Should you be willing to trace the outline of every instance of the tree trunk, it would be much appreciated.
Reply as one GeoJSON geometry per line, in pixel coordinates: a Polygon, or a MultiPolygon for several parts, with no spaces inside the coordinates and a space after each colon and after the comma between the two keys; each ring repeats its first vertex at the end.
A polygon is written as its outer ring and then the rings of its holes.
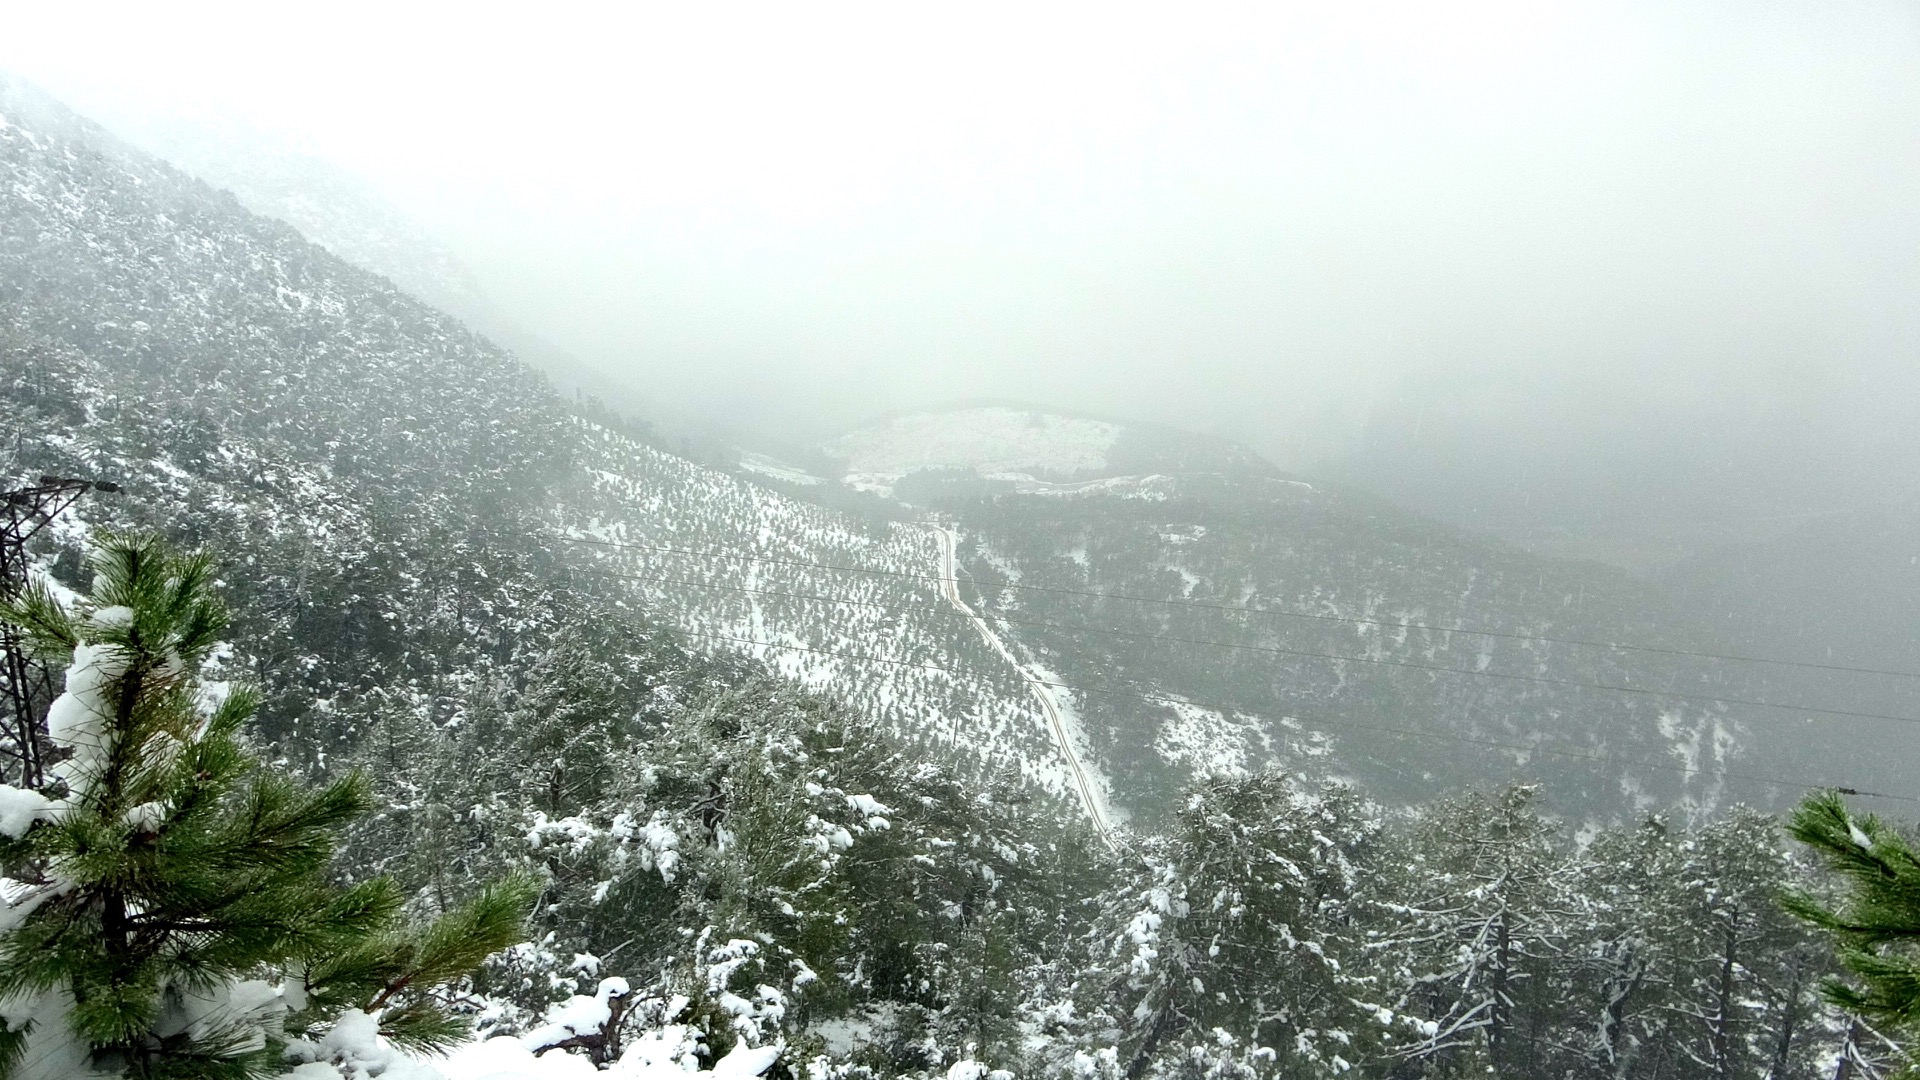
{"type": "Polygon", "coordinates": [[[1776,1034],[1773,1058],[1769,1068],[1768,1080],[1786,1080],[1792,1051],[1800,1022],[1800,998],[1805,975],[1806,957],[1797,947],[1789,957],[1789,978],[1782,994],[1779,1015],[1775,1022],[1776,1034]]]}
{"type": "Polygon", "coordinates": [[[1491,1005],[1487,1030],[1489,1061],[1496,1066],[1501,1062],[1508,1020],[1509,994],[1509,969],[1511,961],[1511,930],[1508,922],[1503,916],[1496,925],[1496,956],[1491,985],[1491,1005]]]}
{"type": "Polygon", "coordinates": [[[1610,992],[1603,1016],[1602,1027],[1603,1042],[1616,1080],[1626,1080],[1633,1060],[1638,1055],[1621,1046],[1625,1036],[1625,1018],[1628,1003],[1641,987],[1646,974],[1646,966],[1630,943],[1624,954],[1624,967],[1631,972],[1631,976],[1623,979],[1617,972],[1610,985],[1610,992]]]}
{"type": "Polygon", "coordinates": [[[1859,1051],[1859,1040],[1862,1033],[1861,1025],[1858,1019],[1854,1017],[1850,1022],[1835,1069],[1833,1080],[1853,1080],[1859,1051]]]}
{"type": "Polygon", "coordinates": [[[1737,917],[1730,917],[1726,922],[1716,990],[1715,1010],[1710,1027],[1710,1042],[1714,1075],[1721,1080],[1729,1080],[1732,1071],[1731,1052],[1731,1032],[1737,940],[1737,917]]]}

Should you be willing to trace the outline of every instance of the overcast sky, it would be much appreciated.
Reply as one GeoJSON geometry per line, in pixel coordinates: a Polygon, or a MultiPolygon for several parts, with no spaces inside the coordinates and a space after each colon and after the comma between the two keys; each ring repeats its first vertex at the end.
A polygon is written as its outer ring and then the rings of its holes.
{"type": "Polygon", "coordinates": [[[1759,482],[1791,463],[1860,487],[1882,460],[1895,483],[1920,461],[1920,8],[1908,0],[1364,3],[1120,4],[195,4],[36,3],[8,13],[0,64],[77,101],[139,100],[237,117],[285,135],[362,176],[450,241],[503,306],[543,334],[679,403],[779,429],[830,428],[876,410],[975,396],[1015,397],[1097,412],[1153,417],[1242,438],[1293,466],[1342,460],[1399,477],[1629,471],[1759,482]]]}

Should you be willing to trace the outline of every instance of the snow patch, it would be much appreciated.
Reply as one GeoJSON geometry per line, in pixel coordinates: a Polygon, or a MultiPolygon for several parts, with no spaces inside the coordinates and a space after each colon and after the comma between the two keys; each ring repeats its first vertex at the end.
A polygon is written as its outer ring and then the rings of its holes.
{"type": "Polygon", "coordinates": [[[788,465],[766,455],[748,452],[741,455],[739,465],[746,471],[784,482],[808,486],[826,483],[824,479],[793,466],[788,465]]]}
{"type": "Polygon", "coordinates": [[[1121,431],[1117,425],[1011,408],[993,407],[901,416],[845,435],[826,444],[825,451],[847,462],[850,484],[857,477],[865,486],[887,486],[912,472],[929,469],[969,469],[981,475],[1043,473],[1070,475],[1108,467],[1108,456],[1121,431]]]}
{"type": "Polygon", "coordinates": [[[46,798],[38,792],[7,785],[0,785],[0,836],[18,841],[35,823],[54,820],[63,804],[46,798]]]}
{"type": "Polygon", "coordinates": [[[1183,765],[1198,775],[1245,775],[1248,771],[1249,730],[1258,726],[1256,722],[1230,716],[1219,710],[1185,702],[1169,703],[1174,716],[1164,723],[1156,735],[1154,745],[1156,751],[1169,761],[1183,765]]]}

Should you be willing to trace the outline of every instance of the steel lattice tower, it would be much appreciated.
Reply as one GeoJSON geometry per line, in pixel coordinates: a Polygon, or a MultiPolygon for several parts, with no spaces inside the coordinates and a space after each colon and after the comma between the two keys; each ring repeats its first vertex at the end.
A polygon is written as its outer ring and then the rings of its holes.
{"type": "MultiPolygon", "coordinates": [[[[40,785],[47,748],[41,728],[52,691],[51,672],[27,654],[17,629],[0,621],[0,681],[5,683],[5,714],[0,716],[0,782],[14,782],[30,788],[40,785]]],[[[0,494],[0,599],[15,600],[27,584],[28,565],[26,542],[90,490],[117,492],[117,486],[102,481],[42,476],[36,485],[0,494]]]]}

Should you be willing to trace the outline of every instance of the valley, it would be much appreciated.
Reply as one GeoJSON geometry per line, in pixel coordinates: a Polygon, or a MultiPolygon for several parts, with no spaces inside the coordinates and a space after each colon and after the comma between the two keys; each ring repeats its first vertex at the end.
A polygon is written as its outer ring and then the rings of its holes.
{"type": "MultiPolygon", "coordinates": [[[[54,783],[0,787],[0,1080],[151,1075],[331,1080],[663,1080],[705,1072],[733,1080],[1290,1080],[1351,1074],[1383,1080],[1823,1080],[1843,1062],[1890,1068],[1892,1043],[1819,987],[1848,970],[1818,921],[1839,864],[1907,875],[1920,702],[1893,620],[1850,628],[1844,599],[1753,615],[1753,583],[1833,541],[1815,529],[1765,546],[1740,566],[1679,566],[1663,577],[1530,552],[1180,428],[994,400],[890,413],[806,447],[682,446],[602,400],[558,391],[447,262],[405,231],[353,197],[231,171],[224,191],[0,75],[0,480],[9,491],[44,475],[108,481],[36,529],[7,610],[64,689],[27,727],[61,763],[54,783]],[[1884,647],[1836,658],[1793,648],[1798,611],[1884,647]]],[[[1889,566],[1905,551],[1898,506],[1862,534],[1889,566]]]]}

